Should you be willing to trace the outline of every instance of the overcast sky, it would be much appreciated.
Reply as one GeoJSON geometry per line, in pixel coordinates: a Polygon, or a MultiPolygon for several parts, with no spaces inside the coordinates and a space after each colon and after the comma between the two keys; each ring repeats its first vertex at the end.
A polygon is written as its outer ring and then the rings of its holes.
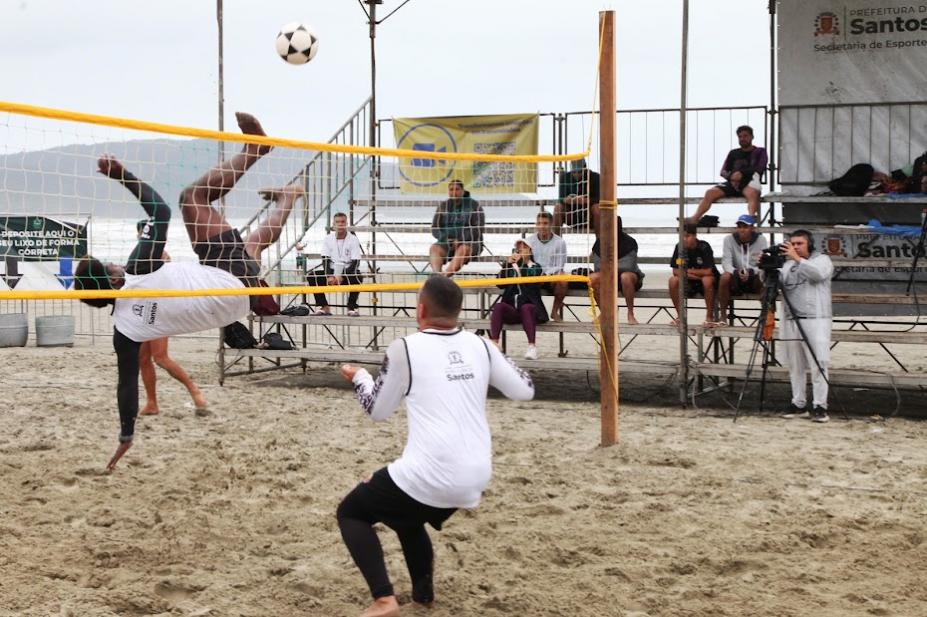
{"type": "MultiPolygon", "coordinates": [[[[682,0],[456,0],[412,0],[378,28],[378,117],[588,110],[593,98],[599,9],[617,10],[618,107],[678,106],[682,0]]],[[[214,0],[95,0],[91,2],[63,2],[59,0],[7,0],[0,23],[0,99],[75,110],[208,128],[217,127],[216,4],[214,0]]],[[[356,0],[225,0],[225,90],[228,127],[234,110],[253,111],[272,135],[324,141],[369,94],[369,42],[366,18],[356,0]],[[322,41],[318,56],[306,66],[288,66],[273,51],[278,28],[291,20],[310,24],[322,41]]],[[[765,0],[692,0],[690,15],[690,105],[764,104],[768,102],[768,25],[765,0]]],[[[384,0],[380,16],[400,5],[400,0],[384,0]]]]}

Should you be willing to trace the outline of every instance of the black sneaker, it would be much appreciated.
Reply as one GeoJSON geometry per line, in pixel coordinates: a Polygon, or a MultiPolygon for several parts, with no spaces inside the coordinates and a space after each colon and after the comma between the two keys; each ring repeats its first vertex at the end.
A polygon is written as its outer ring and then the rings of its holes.
{"type": "Polygon", "coordinates": [[[803,418],[807,418],[811,416],[808,411],[793,404],[790,404],[788,411],[780,416],[783,418],[788,419],[803,418]]]}
{"type": "Polygon", "coordinates": [[[811,418],[813,422],[821,423],[825,423],[829,422],[829,417],[826,410],[823,407],[815,406],[812,411],[811,418]]]}

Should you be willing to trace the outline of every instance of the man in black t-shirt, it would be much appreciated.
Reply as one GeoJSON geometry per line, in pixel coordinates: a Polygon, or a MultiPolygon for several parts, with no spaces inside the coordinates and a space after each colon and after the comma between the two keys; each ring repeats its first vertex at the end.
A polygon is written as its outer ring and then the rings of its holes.
{"type": "MultiPolygon", "coordinates": [[[[684,239],[686,254],[687,298],[697,295],[704,295],[706,307],[705,327],[713,327],[717,325],[714,319],[714,303],[718,280],[720,274],[715,265],[712,248],[708,243],[697,238],[695,225],[687,225],[684,239]]],[[[676,311],[677,317],[672,320],[671,325],[679,326],[680,305],[681,307],[680,290],[681,284],[679,262],[679,247],[677,244],[670,262],[672,273],[669,282],[669,290],[676,311]]]]}
{"type": "Polygon", "coordinates": [[[559,200],[554,209],[553,232],[557,235],[561,235],[563,224],[584,230],[588,227],[591,219],[591,231],[598,237],[599,206],[600,192],[600,178],[599,174],[588,169],[585,159],[570,162],[570,171],[561,175],[558,188],[559,200]]]}

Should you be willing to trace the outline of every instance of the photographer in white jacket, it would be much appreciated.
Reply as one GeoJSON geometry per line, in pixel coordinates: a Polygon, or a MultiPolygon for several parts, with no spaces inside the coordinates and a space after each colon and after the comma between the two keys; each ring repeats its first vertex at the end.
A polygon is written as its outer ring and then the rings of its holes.
{"type": "Polygon", "coordinates": [[[831,279],[834,268],[829,256],[815,250],[812,235],[804,230],[797,230],[790,235],[789,241],[782,244],[782,253],[788,260],[780,270],[783,295],[780,335],[786,353],[785,360],[789,368],[792,391],[791,407],[785,417],[809,417],[806,409],[807,371],[811,371],[813,398],[813,405],[810,415],[814,422],[828,422],[827,406],[828,392],[827,369],[831,341],[832,319],[831,279]]]}

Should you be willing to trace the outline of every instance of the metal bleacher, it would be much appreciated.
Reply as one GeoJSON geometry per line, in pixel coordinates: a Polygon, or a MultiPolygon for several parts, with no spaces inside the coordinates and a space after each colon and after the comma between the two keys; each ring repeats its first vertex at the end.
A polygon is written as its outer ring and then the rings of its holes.
{"type": "MultiPolygon", "coordinates": [[[[415,291],[391,291],[362,294],[362,317],[336,315],[312,317],[250,316],[250,325],[258,340],[265,331],[279,331],[294,344],[292,350],[249,349],[220,351],[221,379],[238,375],[291,368],[306,371],[317,363],[381,363],[385,347],[395,338],[415,331],[415,291]]],[[[719,385],[744,377],[746,350],[752,345],[759,305],[758,296],[737,297],[728,327],[689,326],[684,333],[665,322],[672,306],[667,289],[655,287],[647,279],[635,298],[636,309],[648,313],[639,325],[619,325],[620,372],[719,385]],[[654,352],[653,337],[687,338],[694,352],[683,358],[654,352]]],[[[421,216],[381,221],[369,214],[380,208],[400,208],[428,214],[436,207],[438,199],[410,199],[387,195],[376,198],[351,198],[351,230],[367,240],[371,250],[364,256],[365,282],[419,281],[429,273],[427,251],[416,250],[407,237],[430,235],[431,229],[421,216]]],[[[829,376],[834,384],[867,388],[927,388],[925,366],[907,366],[893,351],[896,347],[927,344],[927,323],[873,318],[835,320],[834,346],[866,345],[885,354],[887,364],[871,371],[832,363],[829,376]]],[[[568,295],[564,321],[540,324],[538,334],[558,337],[557,354],[534,360],[519,360],[519,364],[534,371],[598,372],[598,329],[591,316],[587,291],[574,289],[568,295]]],[[[544,198],[479,199],[488,216],[483,237],[509,240],[534,232],[534,217],[541,208],[551,210],[556,200],[544,198]],[[501,206],[517,214],[501,220],[488,215],[501,206]]],[[[776,209],[789,204],[813,203],[838,209],[843,204],[889,204],[894,202],[885,196],[859,197],[810,196],[769,193],[762,198],[767,217],[757,231],[777,241],[797,227],[775,220],[776,209]]],[[[656,234],[677,235],[676,210],[681,200],[677,197],[622,197],[619,187],[618,205],[651,206],[667,210],[667,226],[627,226],[624,230],[633,236],[656,234]]],[[[466,289],[462,323],[465,328],[485,332],[489,329],[488,315],[498,289],[466,289]]],[[[899,305],[917,308],[918,297],[899,294],[835,290],[832,302],[846,307],[899,305]]],[[[272,266],[281,285],[303,285],[305,280],[305,264],[319,258],[318,252],[305,252],[302,270],[286,271],[283,259],[293,248],[282,249],[272,266]]],[[[856,259],[833,256],[836,269],[852,266],[911,268],[911,260],[894,258],[856,259]]],[[[493,277],[501,255],[482,254],[457,275],[461,278],[493,277]]],[[[800,226],[815,234],[872,235],[868,228],[816,224],[800,226]]],[[[564,228],[564,235],[587,247],[592,243],[586,230],[564,228]]],[[[699,227],[698,235],[708,237],[733,233],[734,227],[699,227]]],[[[297,292],[280,298],[281,307],[310,301],[312,297],[297,292]]],[[[767,378],[772,381],[789,381],[786,369],[771,365],[767,378]]],[[[665,266],[669,256],[642,255],[639,263],[665,266]]],[[[573,267],[590,265],[587,253],[573,253],[567,260],[573,267]]],[[[324,225],[323,203],[303,218],[324,225]]],[[[904,203],[927,207],[927,197],[912,197],[904,203]]],[[[718,203],[743,203],[743,199],[724,199],[718,203]]],[[[686,197],[684,203],[698,203],[699,197],[686,197]]],[[[927,259],[918,266],[919,273],[927,269],[927,259]]],[[[504,334],[521,327],[505,326],[504,334]]]]}

